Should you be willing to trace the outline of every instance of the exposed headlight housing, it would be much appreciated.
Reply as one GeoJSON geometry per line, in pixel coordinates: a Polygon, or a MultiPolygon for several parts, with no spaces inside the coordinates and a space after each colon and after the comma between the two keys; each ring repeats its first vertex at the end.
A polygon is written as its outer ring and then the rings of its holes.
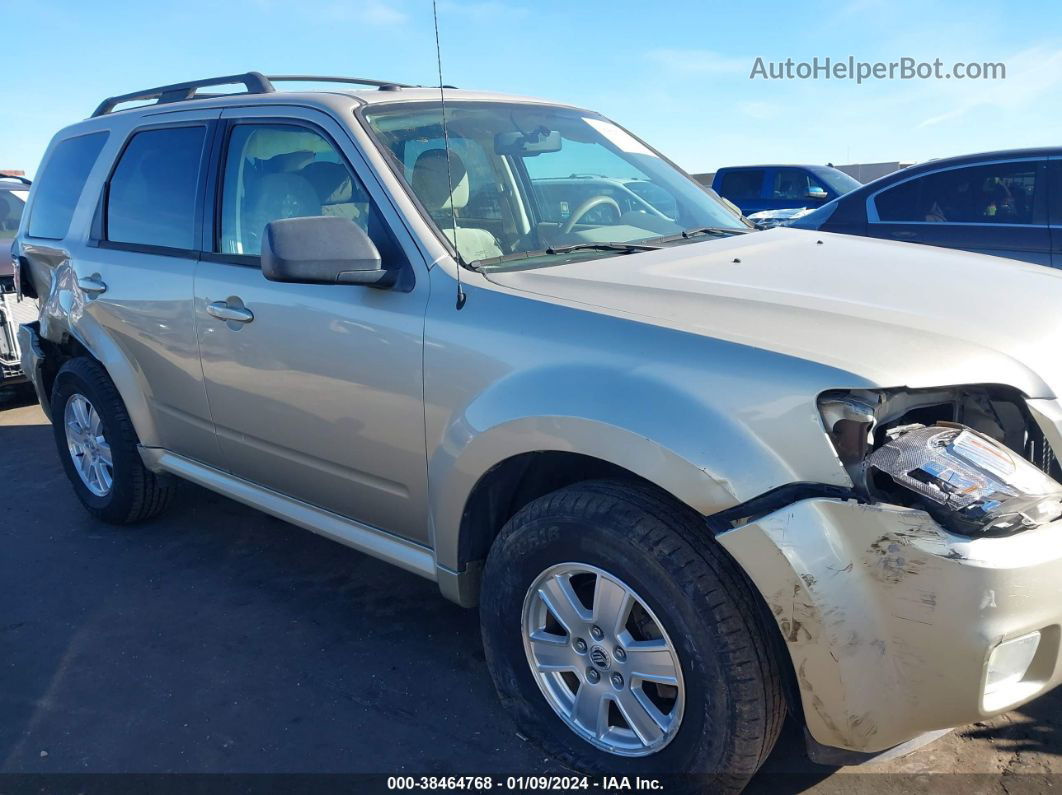
{"type": "Polygon", "coordinates": [[[945,526],[967,535],[992,535],[1009,534],[1041,525],[1062,517],[1062,486],[1026,460],[986,435],[960,425],[941,424],[904,431],[869,455],[866,461],[868,469],[886,474],[896,483],[924,498],[927,510],[945,526]]]}
{"type": "Polygon", "coordinates": [[[1062,517],[1062,487],[1058,463],[1044,436],[1029,415],[1022,396],[1011,388],[987,385],[920,390],[899,389],[831,391],[819,396],[819,407],[828,436],[859,493],[872,500],[894,502],[922,508],[953,532],[974,536],[1012,534],[1062,517]]]}

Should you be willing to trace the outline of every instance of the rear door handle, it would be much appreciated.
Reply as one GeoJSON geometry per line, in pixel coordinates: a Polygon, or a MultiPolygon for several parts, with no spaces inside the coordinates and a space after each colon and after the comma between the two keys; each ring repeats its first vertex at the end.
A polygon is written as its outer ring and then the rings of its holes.
{"type": "Polygon", "coordinates": [[[216,301],[207,305],[206,309],[207,313],[214,317],[225,321],[229,321],[239,323],[248,323],[254,320],[254,315],[251,310],[244,307],[230,306],[226,301],[216,301]]]}
{"type": "Polygon", "coordinates": [[[906,230],[900,230],[892,233],[892,237],[903,239],[911,239],[917,237],[917,232],[906,230]]]}
{"type": "Polygon", "coordinates": [[[107,286],[100,278],[98,273],[88,277],[80,277],[77,282],[79,287],[82,291],[94,296],[96,296],[106,292],[107,286]]]}

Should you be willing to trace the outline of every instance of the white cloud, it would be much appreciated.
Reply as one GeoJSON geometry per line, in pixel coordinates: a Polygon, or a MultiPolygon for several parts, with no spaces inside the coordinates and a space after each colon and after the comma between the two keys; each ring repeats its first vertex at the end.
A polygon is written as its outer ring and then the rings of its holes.
{"type": "Polygon", "coordinates": [[[738,110],[742,113],[754,119],[763,120],[773,119],[779,115],[780,109],[776,106],[769,103],[757,101],[745,101],[738,104],[738,110]]]}
{"type": "Polygon", "coordinates": [[[937,107],[943,105],[947,109],[922,120],[917,127],[929,127],[959,118],[976,109],[983,108],[995,108],[1010,115],[1026,112],[1035,114],[1044,98],[1054,98],[1062,86],[1062,48],[1039,46],[1021,51],[1007,58],[998,59],[1006,65],[1006,78],[1001,80],[946,80],[943,88],[934,86],[941,95],[937,107]]]}
{"type": "Polygon", "coordinates": [[[648,52],[647,57],[653,62],[671,72],[690,75],[697,74],[733,74],[742,73],[747,76],[751,71],[755,59],[726,56],[711,50],[693,49],[660,48],[648,52]]]}

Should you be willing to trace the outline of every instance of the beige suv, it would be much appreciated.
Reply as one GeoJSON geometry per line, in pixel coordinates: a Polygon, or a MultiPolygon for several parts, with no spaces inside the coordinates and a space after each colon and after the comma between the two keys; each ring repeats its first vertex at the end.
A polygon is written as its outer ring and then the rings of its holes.
{"type": "Polygon", "coordinates": [[[335,78],[324,92],[275,91],[280,79],[248,74],[162,87],[106,100],[91,118],[61,131],[49,147],[14,246],[24,289],[40,298],[41,322],[21,326],[23,362],[54,425],[58,450],[76,494],[93,515],[117,524],[146,520],[170,503],[176,476],[196,483],[435,581],[446,598],[480,610],[487,660],[502,701],[524,732],[574,769],[628,774],[697,773],[739,786],[769,754],[787,708],[805,725],[812,758],[840,764],[894,752],[1029,701],[1062,680],[1062,485],[1054,449],[1062,449],[1062,274],[970,254],[787,229],[756,232],[658,152],[598,113],[533,99],[335,78]],[[245,91],[221,96],[200,89],[236,81],[245,91]]]}

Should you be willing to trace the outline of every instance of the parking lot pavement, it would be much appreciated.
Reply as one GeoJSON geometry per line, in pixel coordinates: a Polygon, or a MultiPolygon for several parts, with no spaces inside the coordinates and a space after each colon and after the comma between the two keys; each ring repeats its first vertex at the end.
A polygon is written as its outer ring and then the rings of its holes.
{"type": "MultiPolygon", "coordinates": [[[[476,615],[442,600],[433,584],[187,483],[173,508],[161,518],[136,528],[118,528],[96,522],[81,510],[62,473],[47,420],[24,393],[0,398],[0,711],[0,772],[358,772],[451,774],[559,771],[557,766],[519,736],[497,702],[483,659],[476,615]]],[[[808,763],[797,726],[790,725],[753,789],[902,792],[929,781],[936,792],[1042,791],[1062,769],[1062,690],[1018,711],[962,729],[901,761],[836,771],[808,763]],[[929,775],[938,773],[982,774],[974,777],[929,775]]]]}

